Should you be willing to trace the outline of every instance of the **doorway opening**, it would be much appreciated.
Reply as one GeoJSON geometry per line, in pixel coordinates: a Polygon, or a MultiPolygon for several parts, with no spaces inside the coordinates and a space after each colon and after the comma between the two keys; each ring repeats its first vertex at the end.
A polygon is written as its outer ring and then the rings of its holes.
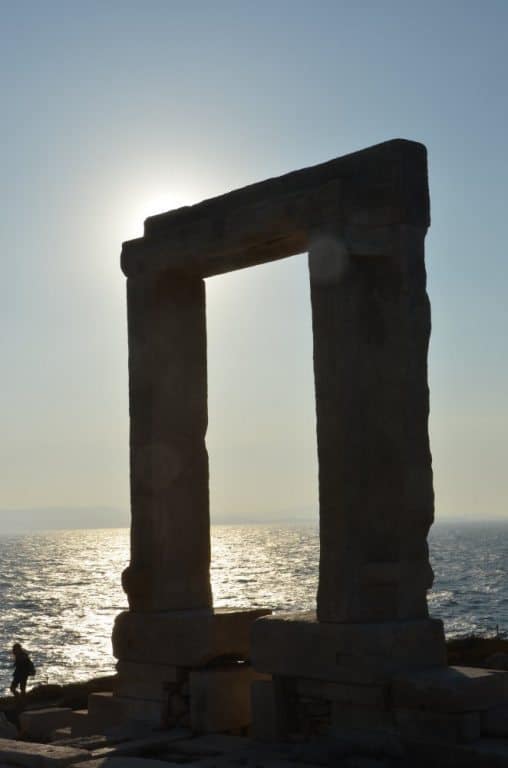
{"type": "Polygon", "coordinates": [[[211,574],[215,606],[270,606],[275,610],[302,610],[315,608],[319,555],[318,518],[318,473],[310,289],[306,253],[291,258],[207,279],[208,391],[209,425],[206,439],[210,465],[210,496],[212,553],[211,574]]]}

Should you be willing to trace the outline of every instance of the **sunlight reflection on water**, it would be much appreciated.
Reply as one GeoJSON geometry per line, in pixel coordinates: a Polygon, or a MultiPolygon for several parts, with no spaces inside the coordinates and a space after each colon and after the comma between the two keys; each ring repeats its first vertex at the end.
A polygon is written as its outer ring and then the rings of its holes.
{"type": "MultiPolygon", "coordinates": [[[[15,639],[20,641],[32,652],[38,672],[33,682],[61,682],[114,672],[114,660],[111,655],[111,630],[115,616],[128,605],[119,580],[129,556],[129,535],[127,529],[75,530],[0,537],[0,583],[2,610],[0,667],[5,687],[10,684],[11,668],[10,646],[15,639]]],[[[319,546],[316,526],[212,526],[212,582],[215,606],[248,607],[265,606],[277,610],[307,610],[315,607],[319,546]]],[[[448,635],[456,635],[472,631],[491,632],[497,623],[503,630],[508,630],[508,525],[493,526],[435,526],[430,535],[431,556],[436,577],[434,587],[428,597],[431,614],[444,619],[448,635]]]]}

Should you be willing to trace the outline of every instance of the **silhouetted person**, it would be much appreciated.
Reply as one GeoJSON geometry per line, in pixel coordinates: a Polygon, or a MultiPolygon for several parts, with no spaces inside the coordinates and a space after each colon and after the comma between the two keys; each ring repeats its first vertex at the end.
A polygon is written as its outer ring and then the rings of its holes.
{"type": "Polygon", "coordinates": [[[15,643],[12,648],[12,652],[14,657],[14,670],[13,679],[10,688],[11,692],[15,695],[18,695],[17,687],[20,687],[21,694],[24,695],[26,690],[26,685],[28,677],[34,673],[34,666],[28,654],[19,643],[15,643]]]}

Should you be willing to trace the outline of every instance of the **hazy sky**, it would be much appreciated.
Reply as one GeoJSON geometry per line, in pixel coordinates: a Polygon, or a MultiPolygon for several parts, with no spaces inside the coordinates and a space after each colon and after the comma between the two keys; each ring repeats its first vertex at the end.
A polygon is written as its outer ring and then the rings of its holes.
{"type": "MultiPolygon", "coordinates": [[[[1,374],[0,509],[39,508],[43,526],[52,507],[84,509],[72,519],[86,525],[88,507],[128,509],[128,430],[126,310],[119,254],[122,241],[141,234],[145,216],[344,154],[397,136],[422,141],[429,149],[432,226],[427,239],[427,262],[434,323],[430,354],[431,432],[438,517],[508,518],[508,368],[507,329],[508,262],[505,236],[508,176],[507,150],[508,4],[506,0],[477,2],[294,0],[221,1],[111,0],[72,2],[1,0],[0,79],[2,87],[1,154],[1,374]]],[[[305,255],[208,281],[209,384],[212,515],[214,520],[281,518],[317,509],[317,493],[309,288],[305,255]]]]}

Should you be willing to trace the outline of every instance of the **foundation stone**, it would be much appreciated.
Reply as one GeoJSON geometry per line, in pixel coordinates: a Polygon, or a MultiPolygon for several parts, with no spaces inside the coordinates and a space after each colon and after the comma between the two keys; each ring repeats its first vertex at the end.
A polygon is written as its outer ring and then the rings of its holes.
{"type": "Polygon", "coordinates": [[[408,671],[416,667],[430,667],[446,663],[443,627],[441,621],[428,619],[413,621],[364,624],[343,624],[319,622],[314,613],[298,614],[280,614],[258,620],[253,626],[252,641],[252,655],[254,667],[260,671],[297,678],[315,678],[320,680],[371,686],[391,680],[397,672],[408,671]]]}
{"type": "MultiPolygon", "coordinates": [[[[151,664],[178,667],[200,667],[217,658],[228,657],[247,660],[250,656],[250,634],[253,621],[271,612],[267,609],[213,609],[215,610],[156,612],[146,613],[127,611],[120,614],[116,619],[113,634],[113,651],[116,658],[123,662],[143,663],[145,659],[150,659],[151,664]]],[[[165,673],[161,671],[161,680],[165,673]]]]}
{"type": "Polygon", "coordinates": [[[247,728],[251,722],[251,686],[256,681],[267,679],[265,675],[255,672],[251,666],[246,664],[232,664],[206,669],[199,669],[191,671],[189,681],[191,726],[193,731],[206,733],[215,732],[224,732],[247,728]]]}

